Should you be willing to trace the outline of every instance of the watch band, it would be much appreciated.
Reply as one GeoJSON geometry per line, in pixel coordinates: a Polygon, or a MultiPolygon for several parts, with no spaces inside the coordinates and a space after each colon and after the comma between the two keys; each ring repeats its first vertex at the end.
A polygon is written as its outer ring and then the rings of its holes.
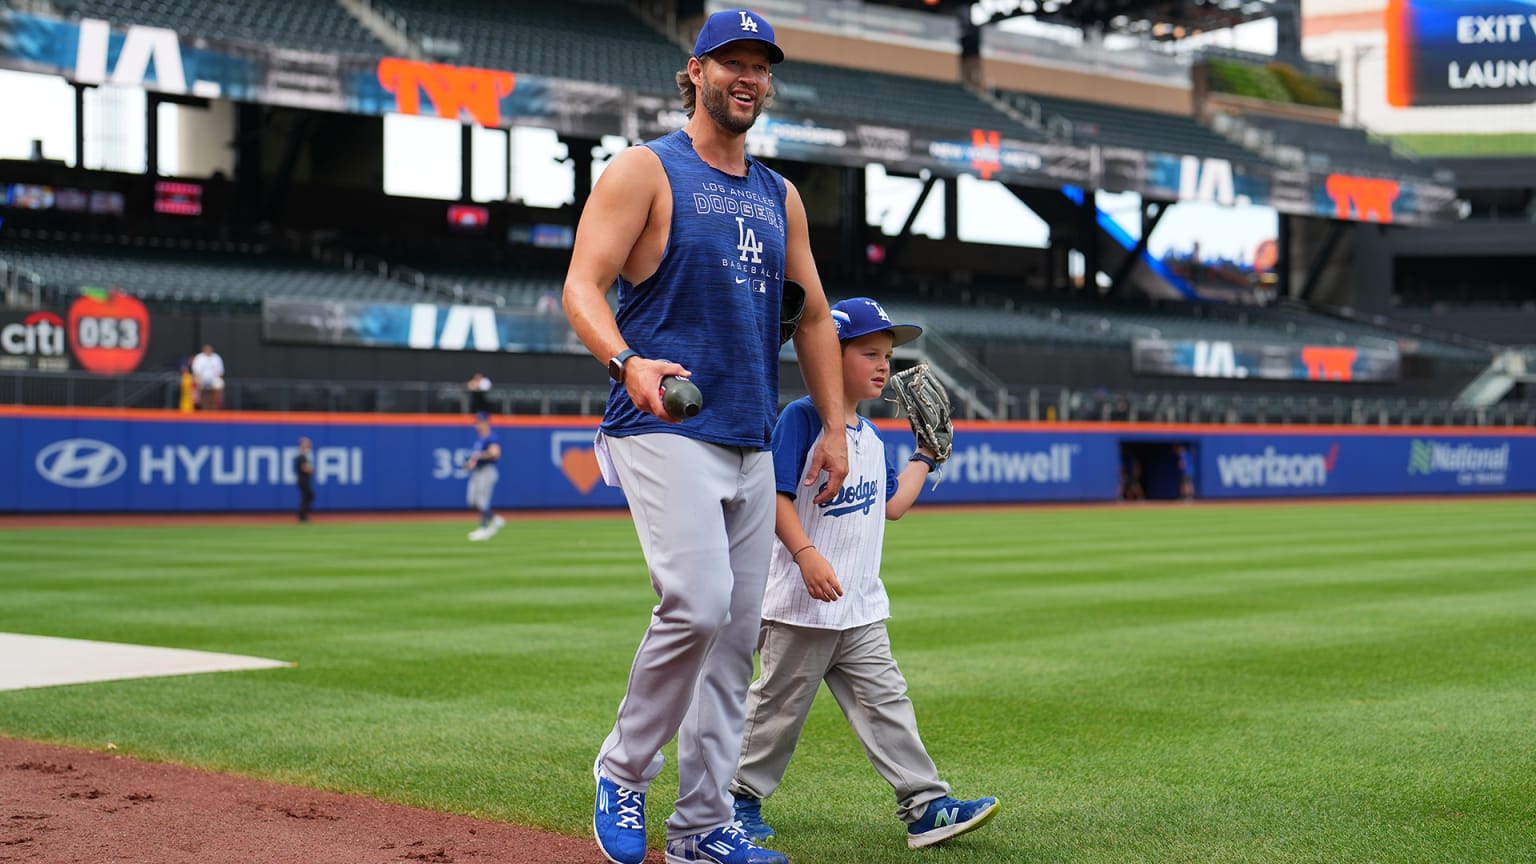
{"type": "Polygon", "coordinates": [[[910,457],[909,462],[921,462],[926,464],[930,472],[938,470],[938,464],[936,460],[922,453],[915,453],[910,457]]]}
{"type": "Polygon", "coordinates": [[[627,360],[639,356],[639,352],[632,349],[626,349],[618,354],[609,361],[609,374],[612,379],[617,382],[622,383],[624,379],[624,367],[627,360]]]}

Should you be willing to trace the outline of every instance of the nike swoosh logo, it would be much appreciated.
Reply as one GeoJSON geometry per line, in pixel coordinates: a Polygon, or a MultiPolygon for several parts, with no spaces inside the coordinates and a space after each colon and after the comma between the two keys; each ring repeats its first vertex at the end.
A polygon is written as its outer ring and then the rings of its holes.
{"type": "Polygon", "coordinates": [[[735,281],[738,285],[747,283],[747,279],[738,277],[735,281]]]}

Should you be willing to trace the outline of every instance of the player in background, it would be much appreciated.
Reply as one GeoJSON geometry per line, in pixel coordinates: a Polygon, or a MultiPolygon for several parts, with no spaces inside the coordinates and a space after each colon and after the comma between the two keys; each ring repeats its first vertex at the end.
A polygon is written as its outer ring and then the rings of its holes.
{"type": "Polygon", "coordinates": [[[499,439],[491,427],[489,415],[482,413],[475,416],[475,428],[478,435],[463,469],[469,473],[466,499],[469,506],[480,513],[480,526],[469,533],[468,539],[472,541],[484,541],[495,535],[505,523],[504,519],[492,511],[492,501],[494,490],[499,478],[497,464],[501,454],[499,439]]]}
{"type": "Polygon", "coordinates": [[[193,357],[190,368],[199,391],[198,406],[201,410],[220,410],[223,406],[223,400],[225,368],[222,358],[213,348],[211,344],[205,344],[201,352],[193,357]]]}
{"type": "MultiPolygon", "coordinates": [[[[770,437],[777,410],[783,282],[793,279],[807,295],[795,343],[805,381],[827,429],[842,425],[840,369],[835,330],[811,252],[805,207],[793,185],[746,153],[746,136],[771,95],[771,66],[784,59],[768,22],[755,12],[739,9],[710,14],[677,81],[689,122],[676,132],[617,154],[599,179],[580,217],[563,299],[573,331],[615,380],[595,445],[605,481],[624,490],[658,601],[634,659],[616,719],[595,760],[594,834],[605,857],[620,864],[639,864],[646,854],[645,795],[663,765],[662,747],[676,735],[679,791],[674,812],[666,821],[668,863],[783,864],[785,855],[753,845],[736,827],[727,784],[739,756],[744,706],[773,538],[774,495],[770,437]],[[663,375],[690,376],[704,397],[701,413],[681,423],[667,416],[658,390],[663,375]],[[618,279],[618,312],[611,311],[605,294],[618,279]]],[[[848,471],[845,443],[839,436],[807,459],[812,469],[830,474],[829,497],[848,471]]]]}
{"type": "Polygon", "coordinates": [[[488,414],[492,411],[489,395],[492,385],[491,379],[477,371],[467,383],[466,387],[469,394],[469,411],[473,414],[488,414]]]}
{"type": "Polygon", "coordinates": [[[1180,444],[1174,447],[1180,479],[1180,497],[1184,500],[1190,500],[1194,499],[1195,475],[1196,467],[1195,458],[1188,445],[1180,444]]]}
{"type": "Polygon", "coordinates": [[[293,464],[297,487],[300,494],[300,505],[296,515],[299,522],[308,522],[314,499],[313,482],[313,465],[312,442],[308,437],[300,437],[298,444],[298,450],[294,457],[293,464]]]}
{"type": "Polygon", "coordinates": [[[981,826],[997,812],[996,798],[953,799],[920,738],[906,682],[894,659],[885,622],[890,614],[889,599],[879,575],[885,521],[901,518],[915,503],[927,474],[936,467],[934,451],[920,447],[900,472],[875,425],[856,412],[859,401],[878,398],[891,376],[893,348],[919,337],[919,326],[893,324],[882,307],[870,298],[851,298],[831,307],[842,348],[845,428],[831,433],[846,438],[850,455],[848,481],[831,501],[813,500],[803,489],[809,466],[806,457],[826,434],[807,400],[797,400],[784,408],[773,434],[773,455],[778,493],[775,550],[764,602],[759,646],[762,671],[748,693],[743,751],[731,787],[738,824],[759,843],[776,836],[761,816],[761,800],[772,794],[781,782],[821,682],[825,681],[877,770],[896,791],[898,817],[906,823],[909,847],[929,846],[981,826]]]}

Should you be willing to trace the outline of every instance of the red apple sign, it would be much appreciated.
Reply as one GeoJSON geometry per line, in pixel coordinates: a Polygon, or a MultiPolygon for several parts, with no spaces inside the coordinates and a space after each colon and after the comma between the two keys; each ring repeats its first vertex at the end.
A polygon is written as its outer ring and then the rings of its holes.
{"type": "Polygon", "coordinates": [[[88,288],[71,306],[68,315],[68,334],[71,348],[79,364],[89,371],[101,374],[123,374],[137,369],[146,351],[150,333],[150,322],[148,310],[139,299],[115,290],[109,292],[88,288]]]}

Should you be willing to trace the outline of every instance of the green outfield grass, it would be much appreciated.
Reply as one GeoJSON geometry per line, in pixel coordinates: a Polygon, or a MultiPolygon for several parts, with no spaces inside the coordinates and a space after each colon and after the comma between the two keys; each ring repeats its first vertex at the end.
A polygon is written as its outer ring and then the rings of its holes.
{"type": "MultiPolygon", "coordinates": [[[[919,511],[889,527],[886,576],[893,600],[892,637],[934,759],[959,796],[998,795],[1004,808],[987,828],[929,851],[907,851],[892,797],[824,691],[783,788],[764,808],[795,864],[827,862],[1201,862],[1535,862],[1536,850],[1536,501],[1463,500],[1263,506],[1161,506],[971,512],[919,511]]],[[[291,669],[166,678],[0,693],[0,733],[224,770],[586,835],[590,831],[593,754],[609,727],[653,596],[627,519],[511,522],[491,543],[468,544],[461,523],[331,524],[303,526],[88,528],[0,531],[0,631],[204,649],[296,661],[291,669]]],[[[677,780],[669,764],[650,799],[652,843],[658,846],[677,780]]]]}

